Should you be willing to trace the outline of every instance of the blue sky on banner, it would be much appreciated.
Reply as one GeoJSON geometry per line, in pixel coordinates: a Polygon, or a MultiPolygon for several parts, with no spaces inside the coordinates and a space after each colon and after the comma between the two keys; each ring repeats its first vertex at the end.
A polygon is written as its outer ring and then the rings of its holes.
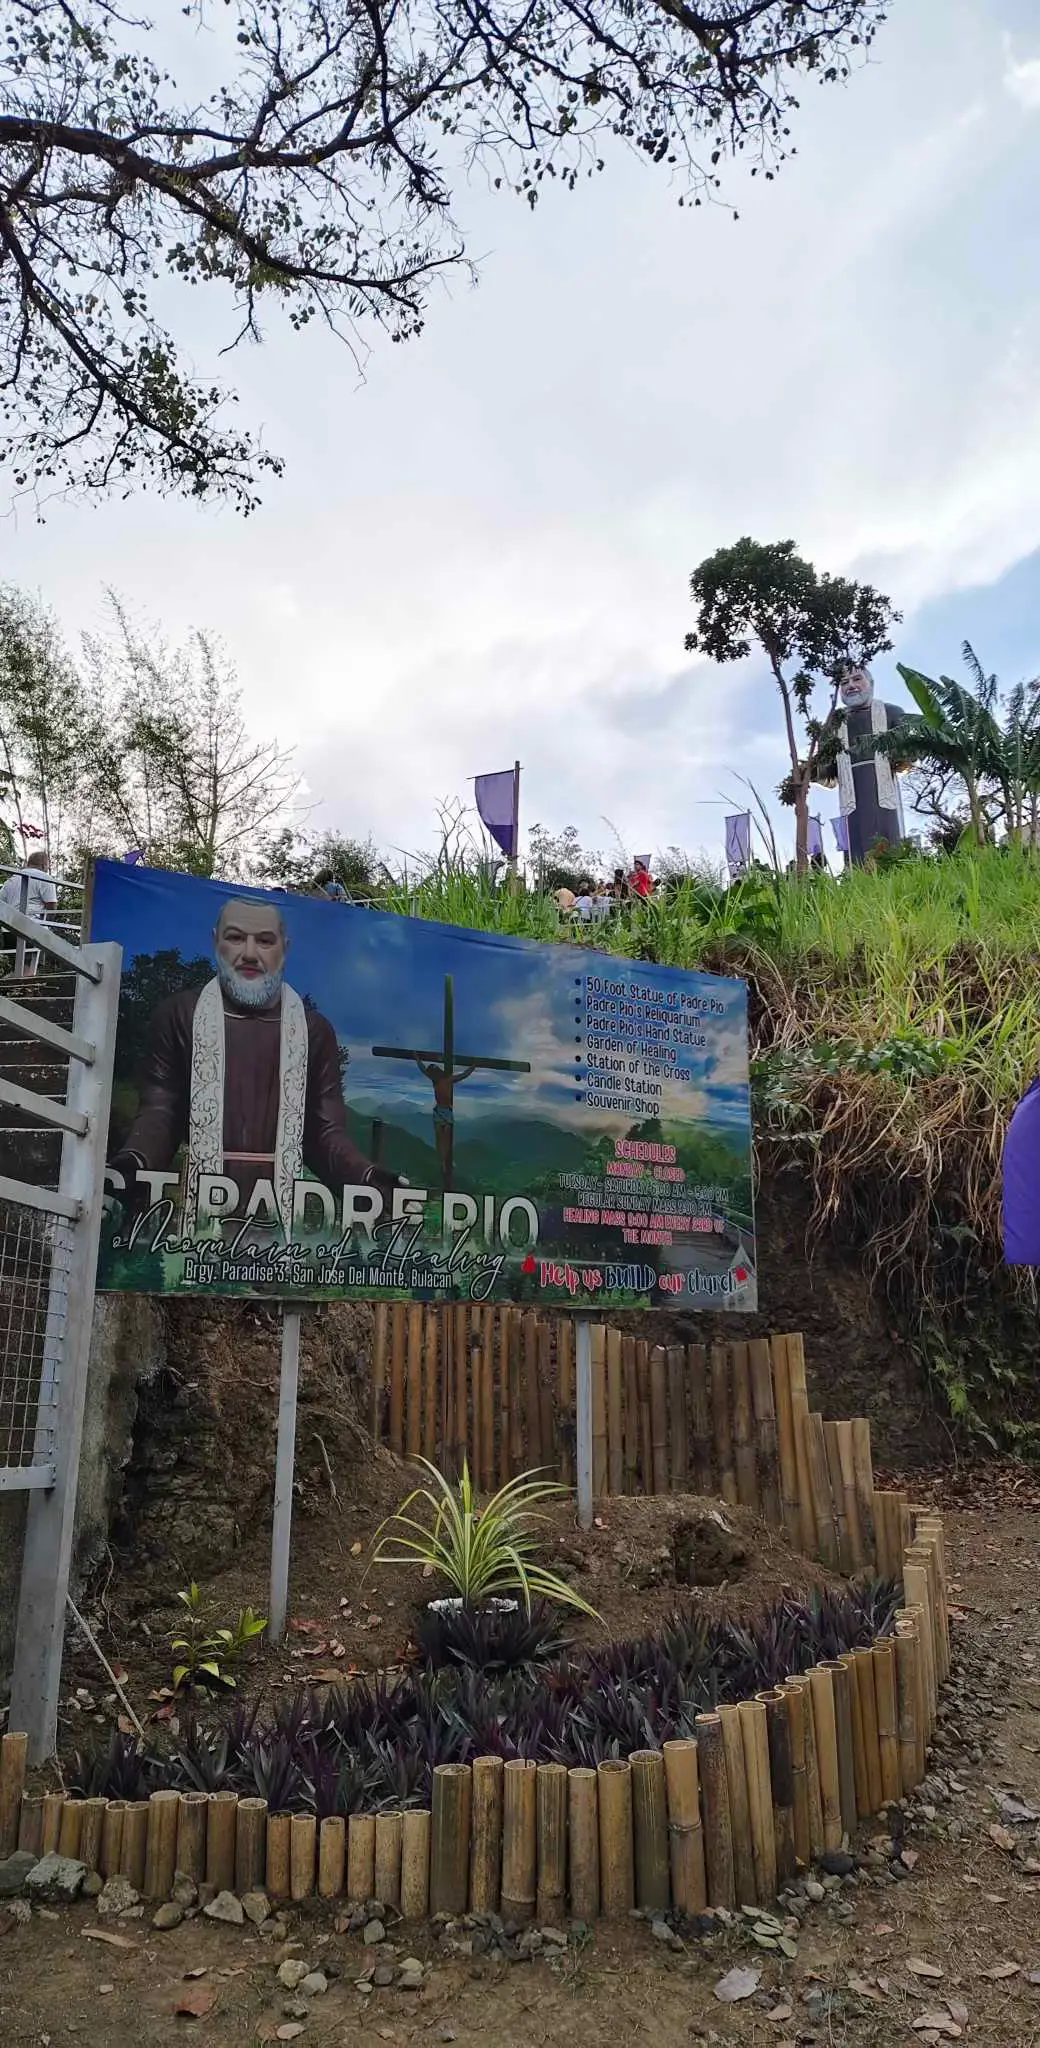
{"type": "MultiPolygon", "coordinates": [[[[679,211],[665,175],[613,149],[604,175],[571,195],[551,191],[534,214],[472,180],[459,204],[483,281],[435,293],[423,339],[402,349],[376,343],[360,377],[349,352],[315,329],[297,337],[273,322],[266,345],[218,361],[217,300],[203,292],[180,299],[188,347],[200,368],[236,380],[244,413],[289,460],[256,517],[151,500],[52,507],[42,528],[26,512],[6,527],[2,573],[49,596],[71,634],[99,625],[102,586],[115,583],[134,612],[178,632],[199,624],[219,631],[239,666],[257,725],[295,743],[316,806],[311,819],[401,848],[431,843],[437,797],[466,796],[484,764],[523,758],[522,825],[574,823],[613,866],[612,820],[629,852],[673,843],[723,854],[723,814],[743,808],[738,773],[772,790],[785,766],[772,685],[754,662],[722,676],[684,657],[689,572],[703,555],[743,534],[794,538],[821,566],[876,581],[907,615],[893,656],[876,665],[882,695],[903,698],[894,660],[956,673],[964,636],[1009,684],[1040,669],[1040,33],[1033,0],[922,0],[894,8],[871,61],[844,89],[807,87],[796,133],[798,156],[769,187],[731,171],[725,188],[742,213],[679,211]]],[[[203,47],[174,48],[185,29],[168,22],[169,55],[183,76],[203,47]]]]}
{"type": "MultiPolygon", "coordinates": [[[[665,1085],[661,1117],[745,1129],[749,1116],[745,995],[739,982],[598,956],[585,948],[549,946],[270,891],[283,913],[290,943],[285,979],[329,1018],[350,1057],[343,1089],[350,1106],[366,1114],[391,1114],[388,1099],[426,1120],[431,1106],[430,1084],[412,1063],[371,1056],[375,1043],[433,1051],[442,1043],[445,973],[454,976],[455,1040],[459,1055],[524,1059],[532,1066],[530,1076],[476,1072],[456,1095],[456,1122],[461,1125],[485,1117],[538,1117],[587,1129],[593,1112],[575,1102],[575,995],[578,982],[601,966],[613,981],[712,997],[720,1009],[696,1022],[707,1043],[702,1050],[679,1048],[676,1064],[691,1074],[690,1083],[665,1085]]],[[[91,935],[98,941],[114,939],[124,947],[124,974],[139,955],[177,949],[185,963],[212,955],[213,933],[221,903],[243,892],[201,879],[100,861],[95,876],[91,935]]],[[[632,1117],[594,1112],[597,1125],[624,1133],[632,1117]]]]}

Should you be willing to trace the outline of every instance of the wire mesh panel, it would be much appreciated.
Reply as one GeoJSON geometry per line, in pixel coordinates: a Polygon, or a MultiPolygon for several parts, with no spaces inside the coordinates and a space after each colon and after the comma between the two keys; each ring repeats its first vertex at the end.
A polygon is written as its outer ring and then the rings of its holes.
{"type": "Polygon", "coordinates": [[[73,1244],[73,1227],[67,1219],[15,1203],[0,1201],[0,1490],[47,1484],[53,1476],[55,1414],[68,1311],[68,1283],[73,1244]]]}

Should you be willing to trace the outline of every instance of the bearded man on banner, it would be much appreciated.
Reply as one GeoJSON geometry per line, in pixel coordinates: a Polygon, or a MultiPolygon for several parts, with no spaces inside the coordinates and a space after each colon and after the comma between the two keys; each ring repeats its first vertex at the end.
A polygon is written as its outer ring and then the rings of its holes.
{"type": "Polygon", "coordinates": [[[336,1034],[330,1021],[306,1004],[284,978],[289,939],[280,909],[261,899],[235,898],[223,904],[214,933],[216,976],[202,987],[181,990],[161,1003],[153,1014],[142,1070],[139,1109],[122,1147],[110,1163],[123,1174],[128,1202],[134,1207],[138,1173],[170,1169],[182,1144],[187,1143],[186,1221],[196,1216],[200,1174],[226,1175],[239,1186],[238,1215],[243,1213],[259,1180],[271,1182],[279,1215],[288,1233],[293,1213],[294,1185],[306,1169],[333,1193],[345,1186],[373,1185],[385,1193],[401,1182],[365,1158],[348,1136],[336,1034]]]}

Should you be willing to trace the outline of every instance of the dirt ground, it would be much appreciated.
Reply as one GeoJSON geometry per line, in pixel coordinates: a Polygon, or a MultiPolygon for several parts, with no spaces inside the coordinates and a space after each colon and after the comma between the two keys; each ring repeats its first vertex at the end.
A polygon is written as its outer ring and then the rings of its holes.
{"type": "MultiPolygon", "coordinates": [[[[340,1967],[325,1997],[311,2000],[300,2047],[457,2042],[460,2048],[527,2048],[566,2037],[574,2048],[598,2048],[605,2038],[672,2048],[703,2042],[742,2048],[886,2048],[897,2042],[963,2040],[969,2048],[1029,2048],[1040,2041],[1040,1830],[995,1794],[1040,1810],[1040,1611],[1035,1597],[1040,1546],[1036,1488],[1011,1471],[988,1487],[984,1501],[948,1508],[956,1649],[934,1766],[941,1778],[918,1803],[904,1842],[910,1874],[899,1884],[861,1874],[805,1913],[793,1961],[766,1954],[736,1927],[674,1953],[660,1949],[643,1922],[607,1929],[552,1964],[540,1956],[519,1966],[443,1959],[429,1931],[398,1938],[398,1950],[431,1960],[431,1973],[419,1994],[387,1989],[362,1995],[354,1986],[363,1953],[356,1937],[337,1936],[325,1909],[293,1910],[290,1931],[300,1957],[340,1967]],[[713,1989],[736,1962],[762,1971],[756,1994],[738,2005],[720,2003],[713,1989]]],[[[99,1924],[92,1905],[0,1933],[0,2040],[10,2045],[156,2048],[192,2032],[228,2048],[250,2048],[287,2024],[271,1943],[255,1932],[196,1921],[163,1935],[138,1922],[126,1930],[131,1948],[114,1948],[83,1937],[99,1924]],[[207,2017],[176,2018],[175,2005],[192,1983],[215,1994],[207,2017]]]]}

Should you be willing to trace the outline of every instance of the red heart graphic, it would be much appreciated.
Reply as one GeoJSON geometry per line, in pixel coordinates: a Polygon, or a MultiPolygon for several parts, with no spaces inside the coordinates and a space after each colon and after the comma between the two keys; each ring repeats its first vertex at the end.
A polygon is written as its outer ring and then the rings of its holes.
{"type": "Polygon", "coordinates": [[[749,1278],[748,1270],[742,1266],[736,1269],[734,1276],[738,1283],[743,1283],[749,1278]]]}
{"type": "Polygon", "coordinates": [[[532,1254],[528,1254],[522,1263],[521,1271],[525,1274],[535,1273],[536,1268],[536,1262],[532,1254]]]}

